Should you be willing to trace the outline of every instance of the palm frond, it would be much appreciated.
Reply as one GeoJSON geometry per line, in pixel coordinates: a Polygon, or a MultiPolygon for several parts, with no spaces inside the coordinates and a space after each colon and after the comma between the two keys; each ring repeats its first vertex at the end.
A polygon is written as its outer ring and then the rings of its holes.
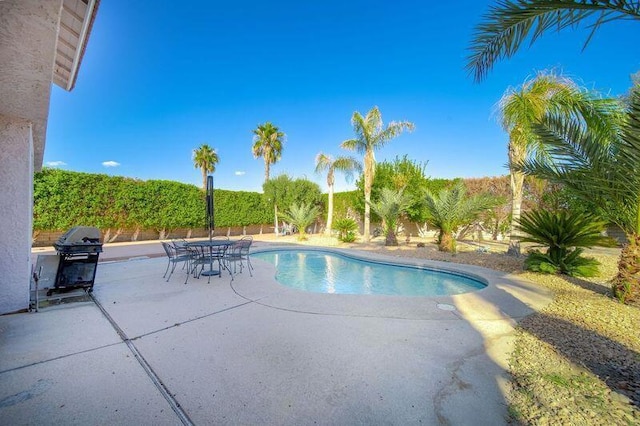
{"type": "Polygon", "coordinates": [[[359,151],[359,145],[360,141],[357,139],[350,139],[342,142],[340,145],[341,148],[353,151],[359,151]]]}
{"type": "Polygon", "coordinates": [[[219,161],[219,157],[215,149],[210,147],[208,144],[202,144],[199,148],[193,151],[194,168],[202,169],[206,173],[211,173],[215,172],[216,165],[219,161]]]}
{"type": "Polygon", "coordinates": [[[640,174],[640,87],[639,83],[632,88],[629,100],[627,119],[623,126],[619,155],[622,162],[636,175],[640,174]]]}
{"type": "Polygon", "coordinates": [[[563,211],[553,212],[546,210],[533,210],[522,215],[518,228],[526,234],[519,240],[526,242],[531,242],[543,245],[547,248],[546,253],[535,251],[529,255],[525,263],[527,269],[542,272],[554,273],[558,272],[574,275],[596,274],[598,263],[591,259],[581,257],[584,247],[590,247],[599,246],[612,247],[617,244],[615,240],[600,234],[606,223],[592,215],[574,211],[563,211]]]}
{"type": "Polygon", "coordinates": [[[458,182],[451,188],[442,190],[436,194],[426,190],[425,205],[428,215],[428,221],[434,226],[446,232],[453,232],[459,227],[473,222],[481,212],[493,206],[497,203],[497,198],[484,195],[478,195],[471,197],[467,197],[465,188],[463,182],[458,182]]]}
{"type": "Polygon", "coordinates": [[[413,123],[406,121],[399,122],[391,121],[385,129],[381,130],[377,133],[376,142],[376,147],[379,148],[384,146],[385,144],[399,135],[405,130],[410,132],[415,129],[415,125],[413,123]]]}
{"type": "Polygon", "coordinates": [[[392,221],[397,219],[406,209],[411,204],[412,200],[411,195],[405,194],[403,190],[398,191],[387,188],[383,188],[377,201],[370,203],[372,209],[382,218],[386,221],[392,221]]]}
{"type": "Polygon", "coordinates": [[[377,134],[381,131],[383,124],[381,114],[378,107],[374,106],[370,111],[368,111],[364,119],[364,121],[367,139],[371,138],[372,136],[377,134]]]}
{"type": "Polygon", "coordinates": [[[253,130],[254,135],[253,140],[252,152],[255,158],[262,157],[264,158],[266,164],[273,164],[280,160],[283,149],[285,134],[276,126],[270,122],[266,122],[263,124],[258,125],[256,129],[253,130]]]}
{"type": "Polygon", "coordinates": [[[279,213],[279,216],[295,225],[303,235],[305,228],[313,222],[317,217],[319,213],[319,207],[303,203],[302,203],[300,204],[292,204],[287,212],[279,213]]]}
{"type": "Polygon", "coordinates": [[[546,210],[534,210],[523,214],[520,220],[519,227],[526,235],[521,237],[521,241],[542,244],[548,247],[557,247],[563,249],[568,249],[576,247],[587,247],[602,246],[609,247],[615,245],[615,241],[600,234],[607,223],[590,215],[578,212],[567,211],[553,212],[546,210]]]}
{"type": "Polygon", "coordinates": [[[555,183],[560,183],[572,191],[577,197],[600,206],[608,220],[618,225],[626,232],[632,232],[637,226],[640,186],[640,141],[637,136],[640,128],[640,95],[633,91],[625,123],[618,123],[605,130],[603,126],[585,126],[578,118],[559,115],[550,115],[534,126],[535,133],[545,145],[551,161],[543,162],[531,157],[519,164],[512,164],[513,168],[549,181],[555,183]]]}
{"type": "Polygon", "coordinates": [[[315,162],[316,164],[315,171],[316,173],[320,173],[330,168],[333,163],[333,159],[329,156],[321,152],[317,154],[315,162]]]}
{"type": "Polygon", "coordinates": [[[590,1],[566,0],[501,0],[482,17],[484,21],[476,27],[466,68],[476,81],[482,81],[500,58],[511,58],[528,38],[532,44],[547,31],[554,30],[558,32],[566,28],[575,26],[589,17],[597,16],[597,20],[589,25],[592,30],[586,41],[585,48],[594,33],[602,24],[619,19],[640,19],[640,2],[628,0],[594,0],[590,1]]]}
{"type": "Polygon", "coordinates": [[[581,89],[570,79],[553,73],[541,72],[534,79],[525,81],[520,87],[507,89],[498,103],[497,108],[502,126],[510,135],[510,142],[525,145],[528,152],[542,157],[546,156],[544,144],[536,136],[532,127],[548,115],[568,117],[574,118],[584,125],[595,129],[602,133],[614,133],[618,131],[621,120],[621,110],[619,102],[614,99],[602,99],[598,93],[581,89]]]}
{"type": "Polygon", "coordinates": [[[354,150],[360,153],[364,153],[366,150],[366,143],[368,139],[367,128],[367,122],[365,118],[357,111],[353,113],[351,121],[354,131],[356,138],[343,142],[341,146],[346,149],[354,150]]]}
{"type": "Polygon", "coordinates": [[[358,172],[358,173],[362,171],[362,166],[360,162],[354,157],[348,156],[340,156],[335,159],[333,163],[333,167],[337,170],[341,171],[345,176],[348,183],[353,179],[354,172],[358,172]]]}

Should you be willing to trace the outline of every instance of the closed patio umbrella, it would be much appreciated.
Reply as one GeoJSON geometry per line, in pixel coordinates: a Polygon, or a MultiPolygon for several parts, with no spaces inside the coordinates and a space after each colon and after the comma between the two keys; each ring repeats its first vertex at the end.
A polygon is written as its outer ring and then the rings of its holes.
{"type": "Polygon", "coordinates": [[[207,176],[206,195],[206,226],[208,230],[209,234],[209,239],[211,240],[213,232],[215,228],[214,215],[214,197],[213,176],[207,176]]]}

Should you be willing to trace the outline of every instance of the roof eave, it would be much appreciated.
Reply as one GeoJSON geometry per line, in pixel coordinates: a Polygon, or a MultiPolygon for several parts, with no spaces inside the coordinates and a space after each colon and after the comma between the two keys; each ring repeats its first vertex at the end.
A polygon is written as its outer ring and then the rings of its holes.
{"type": "MultiPolygon", "coordinates": [[[[60,87],[68,91],[72,91],[76,83],[79,69],[86,50],[86,46],[95,20],[100,0],[86,0],[87,7],[82,22],[81,30],[78,37],[78,41],[73,56],[73,60],[70,69],[58,70],[55,63],[54,68],[53,82],[60,87]]],[[[58,56],[63,54],[59,52],[59,46],[62,37],[58,33],[58,39],[56,43],[56,61],[58,60],[58,56]]],[[[65,7],[65,3],[63,0],[63,10],[65,7]]],[[[62,22],[62,14],[61,16],[61,24],[62,22]]]]}

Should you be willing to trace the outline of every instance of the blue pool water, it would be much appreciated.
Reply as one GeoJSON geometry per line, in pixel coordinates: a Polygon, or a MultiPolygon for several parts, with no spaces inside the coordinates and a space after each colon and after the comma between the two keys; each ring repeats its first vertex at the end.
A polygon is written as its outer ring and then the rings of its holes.
{"type": "Polygon", "coordinates": [[[394,265],[360,260],[328,251],[304,250],[275,250],[253,253],[252,257],[274,264],[276,268],[276,279],[279,283],[289,287],[310,292],[344,294],[367,294],[413,296],[438,296],[460,294],[484,288],[485,284],[477,280],[461,275],[415,267],[394,265]]]}

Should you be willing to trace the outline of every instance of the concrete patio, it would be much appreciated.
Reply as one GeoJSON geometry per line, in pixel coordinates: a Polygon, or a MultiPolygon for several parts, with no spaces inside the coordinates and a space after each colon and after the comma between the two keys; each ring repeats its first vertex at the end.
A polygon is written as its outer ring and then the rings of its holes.
{"type": "MultiPolygon", "coordinates": [[[[506,369],[515,321],[550,302],[550,295],[514,277],[477,267],[456,265],[457,269],[485,277],[491,284],[485,289],[465,295],[438,298],[317,294],[293,290],[276,283],[273,266],[256,259],[254,277],[245,272],[232,281],[228,275],[184,282],[184,273],[178,269],[168,283],[161,278],[167,261],[159,256],[99,264],[94,291],[95,300],[49,307],[38,312],[0,316],[0,417],[5,424],[400,424],[504,425],[508,410],[504,396],[508,379],[506,369]]],[[[453,265],[414,260],[410,262],[444,269],[453,265]]]]}

